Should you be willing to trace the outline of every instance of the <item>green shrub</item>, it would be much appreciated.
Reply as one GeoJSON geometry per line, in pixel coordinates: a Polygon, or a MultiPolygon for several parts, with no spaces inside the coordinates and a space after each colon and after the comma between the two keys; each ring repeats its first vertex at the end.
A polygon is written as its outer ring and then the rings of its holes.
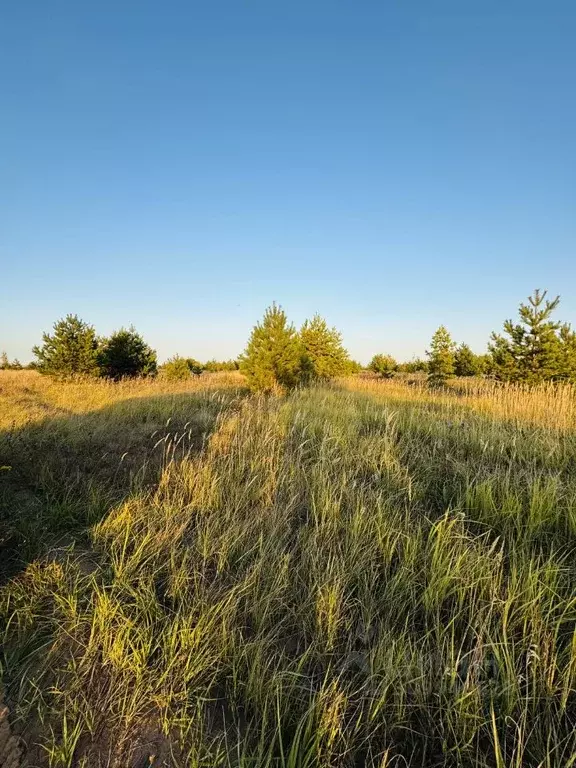
{"type": "Polygon", "coordinates": [[[375,354],[369,365],[370,370],[383,378],[391,378],[398,369],[398,365],[396,361],[392,356],[384,354],[375,354]]]}
{"type": "Polygon", "coordinates": [[[428,371],[428,362],[420,358],[413,358],[412,360],[402,363],[398,364],[398,371],[404,373],[417,373],[421,372],[424,373],[428,371]]]}
{"type": "Polygon", "coordinates": [[[456,376],[468,377],[478,375],[483,372],[483,360],[481,356],[477,355],[471,350],[469,346],[463,343],[458,348],[455,353],[454,362],[454,371],[456,376]]]}
{"type": "Polygon", "coordinates": [[[234,371],[239,369],[239,362],[236,360],[218,361],[214,359],[208,361],[202,366],[205,371],[213,373],[217,372],[234,371]]]}
{"type": "Polygon", "coordinates": [[[191,372],[186,358],[177,355],[167,360],[160,368],[159,372],[164,378],[172,380],[181,380],[190,378],[191,372]]]}
{"type": "Polygon", "coordinates": [[[177,355],[167,360],[161,367],[160,371],[163,377],[172,380],[182,380],[190,378],[193,375],[200,375],[204,369],[203,365],[192,358],[185,358],[177,355]]]}
{"type": "Polygon", "coordinates": [[[127,329],[121,329],[115,332],[107,339],[103,343],[98,355],[98,363],[100,375],[117,380],[124,378],[155,375],[157,371],[157,365],[156,352],[149,347],[133,327],[127,329]]]}
{"type": "Polygon", "coordinates": [[[355,360],[349,359],[346,361],[344,370],[341,375],[346,376],[350,376],[358,374],[362,372],[363,368],[362,364],[355,360]]]}

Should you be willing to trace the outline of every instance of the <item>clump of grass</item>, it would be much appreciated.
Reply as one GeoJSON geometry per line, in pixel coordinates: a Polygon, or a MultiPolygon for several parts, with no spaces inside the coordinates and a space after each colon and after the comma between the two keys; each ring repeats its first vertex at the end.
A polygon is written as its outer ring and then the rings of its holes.
{"type": "MultiPolygon", "coordinates": [[[[167,448],[155,482],[129,484],[129,491],[91,525],[85,547],[71,546],[36,561],[2,590],[4,678],[24,735],[34,733],[42,756],[56,765],[278,766],[567,766],[576,763],[576,572],[573,564],[576,493],[573,460],[576,439],[567,414],[561,430],[517,406],[514,417],[499,401],[489,409],[484,395],[441,394],[394,385],[355,392],[332,387],[303,390],[286,397],[220,397],[202,441],[179,452],[167,448]]],[[[211,393],[188,400],[189,420],[209,407],[211,393]]]]}

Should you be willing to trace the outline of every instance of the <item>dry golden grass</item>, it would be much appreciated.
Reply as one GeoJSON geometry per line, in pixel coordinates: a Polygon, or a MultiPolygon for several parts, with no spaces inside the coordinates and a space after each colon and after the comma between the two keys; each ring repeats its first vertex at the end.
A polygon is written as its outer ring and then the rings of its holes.
{"type": "Polygon", "coordinates": [[[82,530],[93,520],[98,520],[110,507],[140,486],[145,487],[154,483],[165,462],[199,445],[212,430],[219,413],[244,392],[244,383],[241,374],[210,374],[184,381],[168,381],[161,378],[114,383],[96,379],[58,381],[31,371],[0,371],[0,574],[8,567],[16,552],[30,558],[47,542],[66,534],[82,530]],[[50,504],[45,503],[46,492],[50,497],[50,504]]]}
{"type": "Polygon", "coordinates": [[[456,379],[449,382],[446,388],[430,389],[424,377],[382,379],[374,378],[350,377],[339,380],[339,385],[354,392],[364,392],[386,403],[403,402],[425,405],[435,404],[444,407],[447,411],[470,409],[494,419],[535,424],[554,429],[567,430],[576,429],[576,389],[570,385],[547,384],[537,387],[503,384],[495,381],[479,379],[456,379]]]}
{"type": "Polygon", "coordinates": [[[0,448],[15,467],[5,493],[6,537],[21,570],[0,591],[1,674],[16,730],[28,744],[27,764],[51,768],[356,768],[568,768],[576,765],[576,436],[572,390],[556,388],[529,391],[482,382],[456,382],[441,392],[401,381],[379,382],[356,379],[272,397],[243,396],[238,377],[202,379],[183,386],[155,381],[121,385],[51,382],[16,373],[4,396],[12,411],[24,394],[48,404],[48,419],[33,407],[20,428],[0,433],[0,448]],[[22,505],[32,487],[37,506],[22,505]]]}
{"type": "Polygon", "coordinates": [[[163,395],[180,395],[225,388],[240,388],[245,384],[241,373],[224,373],[206,374],[183,381],[171,381],[159,377],[155,379],[140,379],[118,382],[89,378],[72,381],[63,381],[42,375],[34,371],[0,371],[0,429],[20,426],[48,418],[94,411],[128,400],[151,398],[163,395]]]}
{"type": "MultiPolygon", "coordinates": [[[[573,386],[549,384],[534,388],[479,379],[459,379],[451,381],[446,388],[434,390],[427,386],[425,377],[414,376],[389,379],[350,377],[340,379],[337,384],[348,391],[365,393],[387,402],[399,401],[423,405],[434,404],[451,409],[470,409],[493,418],[536,424],[555,429],[576,429],[576,390],[573,386]]],[[[43,376],[34,371],[0,371],[0,429],[18,426],[52,416],[87,413],[121,402],[138,398],[149,398],[161,395],[179,395],[226,388],[241,389],[244,385],[244,378],[239,372],[207,374],[184,381],[170,381],[162,378],[130,380],[118,383],[99,379],[88,379],[66,382],[43,376]]]]}

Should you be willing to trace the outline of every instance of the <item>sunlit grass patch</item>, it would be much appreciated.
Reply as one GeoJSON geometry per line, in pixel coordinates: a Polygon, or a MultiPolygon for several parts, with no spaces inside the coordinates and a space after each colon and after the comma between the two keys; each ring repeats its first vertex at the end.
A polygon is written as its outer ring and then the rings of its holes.
{"type": "Polygon", "coordinates": [[[305,766],[567,766],[576,762],[576,577],[573,529],[576,509],[575,438],[567,416],[563,427],[476,404],[475,396],[391,390],[378,386],[377,391],[322,387],[298,391],[287,397],[244,397],[200,392],[188,401],[188,421],[198,424],[202,439],[181,454],[170,448],[180,440],[184,425],[160,446],[164,459],[155,482],[130,484],[128,493],[91,524],[86,540],[44,555],[2,589],[3,673],[9,697],[24,734],[31,732],[52,765],[270,766],[289,768],[305,766]]]}

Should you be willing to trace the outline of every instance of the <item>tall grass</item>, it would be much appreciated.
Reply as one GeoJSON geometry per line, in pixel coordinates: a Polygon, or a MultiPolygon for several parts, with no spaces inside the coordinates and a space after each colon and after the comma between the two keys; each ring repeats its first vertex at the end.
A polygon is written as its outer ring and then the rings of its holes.
{"type": "Polygon", "coordinates": [[[233,374],[213,374],[181,382],[159,380],[140,380],[115,383],[92,379],[58,382],[31,372],[0,371],[0,575],[20,560],[28,559],[66,533],[70,539],[103,516],[114,504],[139,489],[155,484],[165,462],[201,444],[214,425],[218,413],[243,392],[243,378],[233,374]]]}
{"type": "Polygon", "coordinates": [[[388,379],[352,377],[341,379],[339,383],[342,387],[371,395],[388,402],[400,400],[427,405],[433,403],[446,409],[461,410],[465,408],[497,418],[509,420],[521,425],[527,422],[558,429],[576,429],[576,391],[573,385],[546,383],[536,387],[520,384],[506,384],[492,380],[477,378],[461,378],[450,380],[446,386],[435,390],[428,387],[425,375],[388,379]]]}
{"type": "Polygon", "coordinates": [[[63,382],[33,371],[18,371],[0,370],[0,429],[18,428],[27,424],[43,421],[47,418],[86,413],[131,400],[133,405],[138,406],[138,401],[158,396],[179,395],[225,388],[240,388],[244,386],[243,376],[236,372],[212,374],[206,373],[201,376],[188,379],[171,381],[161,377],[155,378],[128,379],[120,382],[89,377],[63,382]]]}
{"type": "Polygon", "coordinates": [[[563,392],[539,393],[541,409],[563,416],[560,428],[520,402],[519,392],[433,393],[407,386],[355,383],[353,391],[338,387],[303,390],[285,398],[232,397],[208,392],[188,401],[188,419],[218,398],[202,428],[203,439],[178,452],[168,448],[153,484],[136,483],[89,526],[89,540],[48,551],[3,587],[2,596],[4,682],[32,764],[55,766],[355,766],[570,766],[576,762],[576,573],[574,563],[576,536],[576,436],[570,426],[572,402],[563,392]]]}

